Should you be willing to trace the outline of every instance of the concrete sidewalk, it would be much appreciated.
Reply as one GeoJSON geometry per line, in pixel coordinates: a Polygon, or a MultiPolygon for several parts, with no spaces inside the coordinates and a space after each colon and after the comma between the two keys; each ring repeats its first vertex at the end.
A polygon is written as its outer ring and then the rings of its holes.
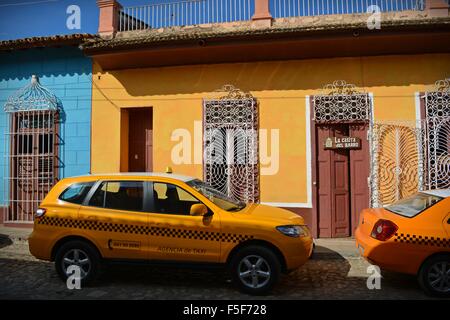
{"type": "Polygon", "coordinates": [[[0,259],[7,259],[29,261],[38,261],[30,254],[28,244],[28,238],[32,231],[32,228],[19,228],[5,227],[4,225],[0,225],[0,259]]]}
{"type": "Polygon", "coordinates": [[[27,241],[29,236],[32,232],[32,228],[23,228],[5,227],[4,225],[0,224],[0,239],[3,238],[8,238],[12,240],[13,241],[27,241]]]}
{"type": "Polygon", "coordinates": [[[356,246],[355,239],[353,238],[324,238],[320,239],[315,239],[314,241],[315,245],[315,249],[314,254],[317,255],[338,254],[346,258],[360,258],[359,252],[356,246]]]}

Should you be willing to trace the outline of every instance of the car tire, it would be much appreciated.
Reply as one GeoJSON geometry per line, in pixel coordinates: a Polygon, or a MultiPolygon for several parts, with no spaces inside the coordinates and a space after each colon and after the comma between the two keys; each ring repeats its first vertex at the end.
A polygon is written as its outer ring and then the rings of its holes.
{"type": "Polygon", "coordinates": [[[431,296],[440,297],[450,297],[450,255],[436,255],[426,260],[420,269],[418,276],[418,280],[419,284],[426,294],[431,296]],[[442,283],[445,285],[442,288],[438,286],[442,283]]]}
{"type": "Polygon", "coordinates": [[[278,281],[281,271],[281,264],[276,254],[270,249],[266,247],[252,245],[241,249],[231,258],[230,269],[233,281],[242,292],[253,295],[263,295],[268,293],[278,281]]]}
{"type": "Polygon", "coordinates": [[[81,280],[80,282],[81,286],[87,286],[97,279],[100,273],[101,267],[101,258],[96,248],[84,241],[74,240],[75,241],[70,241],[62,245],[57,251],[55,255],[55,268],[59,276],[63,281],[67,281],[69,274],[66,272],[70,265],[74,265],[80,267],[80,272],[81,280]]]}

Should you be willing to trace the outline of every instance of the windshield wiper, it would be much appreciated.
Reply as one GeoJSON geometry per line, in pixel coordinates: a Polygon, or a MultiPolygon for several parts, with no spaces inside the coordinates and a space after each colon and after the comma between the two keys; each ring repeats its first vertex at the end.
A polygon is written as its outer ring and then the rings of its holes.
{"type": "Polygon", "coordinates": [[[244,207],[239,206],[236,206],[232,207],[226,210],[230,212],[235,211],[239,211],[243,209],[244,207]]]}
{"type": "Polygon", "coordinates": [[[230,212],[233,211],[240,211],[246,207],[246,206],[247,205],[243,204],[239,206],[234,206],[228,209],[226,210],[230,212]]]}

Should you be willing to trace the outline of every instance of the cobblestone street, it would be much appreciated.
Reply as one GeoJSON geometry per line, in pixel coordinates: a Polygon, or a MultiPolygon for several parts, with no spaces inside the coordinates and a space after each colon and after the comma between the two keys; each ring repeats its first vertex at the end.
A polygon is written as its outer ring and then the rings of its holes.
{"type": "MultiPolygon", "coordinates": [[[[112,266],[106,269],[95,285],[79,290],[69,290],[56,274],[53,263],[38,261],[29,254],[27,241],[22,239],[11,240],[4,236],[0,241],[0,299],[205,299],[256,299],[240,293],[234,288],[223,271],[214,270],[210,271],[140,266],[112,266]]],[[[284,276],[271,295],[257,298],[262,299],[429,299],[419,288],[414,277],[390,273],[383,274],[380,290],[368,290],[366,284],[367,276],[366,269],[369,264],[359,257],[351,239],[333,240],[316,240],[316,252],[313,258],[299,270],[284,276]]]]}

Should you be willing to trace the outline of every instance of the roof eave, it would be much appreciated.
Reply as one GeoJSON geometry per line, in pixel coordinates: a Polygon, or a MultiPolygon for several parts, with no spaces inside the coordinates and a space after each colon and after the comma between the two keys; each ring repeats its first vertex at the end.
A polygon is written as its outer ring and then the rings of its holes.
{"type": "Polygon", "coordinates": [[[171,34],[160,36],[155,36],[152,34],[133,37],[118,37],[108,40],[99,38],[89,40],[82,44],[83,51],[88,55],[93,55],[116,51],[121,51],[151,48],[155,46],[162,46],[166,45],[175,46],[180,46],[192,44],[196,44],[201,41],[230,42],[240,40],[257,40],[298,38],[299,39],[304,38],[319,37],[324,35],[329,36],[339,36],[345,34],[363,33],[372,34],[381,34],[391,32],[404,32],[409,33],[417,31],[439,31],[446,30],[450,31],[450,18],[435,18],[429,19],[398,21],[386,21],[380,30],[369,30],[366,23],[343,24],[330,26],[306,27],[276,28],[254,29],[224,32],[204,32],[180,34],[171,34]]]}

